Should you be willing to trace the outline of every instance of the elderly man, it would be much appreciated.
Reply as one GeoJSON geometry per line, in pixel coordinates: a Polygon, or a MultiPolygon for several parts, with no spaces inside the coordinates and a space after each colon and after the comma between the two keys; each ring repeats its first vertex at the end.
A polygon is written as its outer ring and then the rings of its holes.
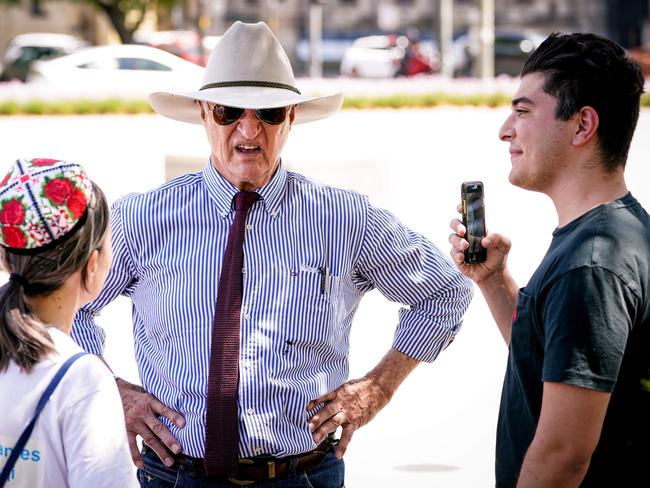
{"type": "Polygon", "coordinates": [[[202,88],[192,93],[154,93],[149,98],[154,109],[164,116],[204,126],[211,149],[210,161],[202,172],[182,176],[153,191],[121,199],[112,210],[114,264],[101,296],[77,315],[74,336],[89,350],[101,354],[103,334],[91,321],[94,314],[121,293],[133,301],[134,338],[142,388],[117,379],[125,410],[132,453],[143,486],[227,486],[263,483],[265,487],[342,487],[345,479],[342,457],[355,430],[368,422],[389,400],[400,383],[420,361],[431,361],[453,340],[471,296],[471,284],[435,246],[356,193],[323,186],[283,168],[280,155],[293,124],[316,120],[334,114],[342,104],[341,94],[316,98],[302,95],[296,87],[289,60],[267,25],[236,22],[223,36],[208,62],[202,88]],[[367,376],[347,382],[350,325],[362,295],[375,288],[408,306],[401,310],[392,348],[367,376]],[[143,440],[142,458],[135,445],[138,434],[143,440]],[[341,426],[339,443],[330,435],[341,426]]]}
{"type": "Polygon", "coordinates": [[[592,34],[550,35],[524,64],[519,88],[512,101],[512,111],[501,128],[499,138],[508,143],[512,166],[509,178],[514,185],[550,196],[559,218],[549,250],[525,287],[519,290],[505,264],[511,241],[493,232],[481,241],[488,251],[485,264],[463,265],[463,252],[468,246],[463,225],[457,220],[452,221],[452,256],[462,271],[477,283],[510,350],[497,429],[496,480],[497,487],[650,487],[650,472],[647,467],[650,451],[650,253],[650,217],[626,187],[624,172],[627,156],[639,114],[639,104],[644,82],[639,66],[614,42],[592,34]]]}

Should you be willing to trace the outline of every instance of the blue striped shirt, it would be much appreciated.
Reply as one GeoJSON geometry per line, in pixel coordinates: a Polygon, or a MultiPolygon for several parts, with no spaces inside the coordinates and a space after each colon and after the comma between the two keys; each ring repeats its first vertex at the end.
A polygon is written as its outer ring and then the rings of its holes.
{"type": "MultiPolygon", "coordinates": [[[[261,196],[248,213],[244,249],[244,276],[240,342],[239,416],[241,457],[268,454],[280,457],[307,451],[315,447],[307,422],[315,412],[304,409],[309,401],[337,388],[347,380],[350,326],[362,295],[375,288],[389,299],[408,305],[401,309],[392,347],[414,358],[430,362],[453,340],[473,293],[469,283],[431,242],[402,225],[390,212],[371,206],[364,195],[319,184],[280,167],[269,183],[257,191],[261,196]],[[328,266],[330,275],[324,290],[320,270],[328,266]]],[[[103,291],[97,299],[78,312],[72,336],[89,352],[102,353],[105,334],[94,322],[92,316],[121,293],[132,300],[135,352],[143,387],[187,419],[183,430],[162,419],[188,456],[203,457],[207,387],[212,325],[222,258],[234,212],[231,202],[237,190],[208,163],[202,172],[181,176],[148,193],[127,196],[114,204],[111,214],[114,261],[103,291]]]]}

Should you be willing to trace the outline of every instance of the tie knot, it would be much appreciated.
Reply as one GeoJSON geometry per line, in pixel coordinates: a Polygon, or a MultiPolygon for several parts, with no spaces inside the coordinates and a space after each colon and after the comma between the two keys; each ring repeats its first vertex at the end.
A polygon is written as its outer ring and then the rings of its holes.
{"type": "Polygon", "coordinates": [[[245,191],[241,191],[236,194],[234,198],[235,206],[236,211],[242,211],[246,212],[255,202],[259,198],[259,194],[255,192],[245,191]]]}

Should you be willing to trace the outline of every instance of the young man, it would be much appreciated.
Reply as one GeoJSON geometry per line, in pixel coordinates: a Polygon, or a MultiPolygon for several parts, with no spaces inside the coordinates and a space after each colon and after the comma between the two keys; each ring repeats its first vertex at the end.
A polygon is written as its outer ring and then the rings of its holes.
{"type": "Polygon", "coordinates": [[[650,217],[625,187],[624,171],[627,154],[639,114],[639,103],[644,83],[639,67],[612,41],[590,34],[551,35],[525,63],[511,113],[500,130],[500,139],[509,143],[512,167],[509,177],[511,184],[550,196],[556,208],[559,220],[549,250],[527,285],[519,291],[505,264],[511,241],[495,232],[481,240],[489,252],[485,264],[464,265],[463,252],[468,246],[463,225],[457,220],[452,221],[451,254],[460,270],[477,283],[510,350],[497,429],[496,480],[497,487],[650,486],[650,471],[647,465],[650,453],[650,393],[646,377],[650,376],[650,217]]]}

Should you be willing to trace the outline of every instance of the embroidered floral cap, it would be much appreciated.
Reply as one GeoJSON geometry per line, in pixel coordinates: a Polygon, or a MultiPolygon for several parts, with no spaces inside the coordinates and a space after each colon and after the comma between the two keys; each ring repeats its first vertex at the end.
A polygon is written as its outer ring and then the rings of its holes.
{"type": "Polygon", "coordinates": [[[0,182],[0,244],[13,252],[28,254],[39,252],[55,246],[73,234],[84,222],[92,192],[92,184],[81,165],[75,163],[53,159],[18,159],[0,182]]]}

